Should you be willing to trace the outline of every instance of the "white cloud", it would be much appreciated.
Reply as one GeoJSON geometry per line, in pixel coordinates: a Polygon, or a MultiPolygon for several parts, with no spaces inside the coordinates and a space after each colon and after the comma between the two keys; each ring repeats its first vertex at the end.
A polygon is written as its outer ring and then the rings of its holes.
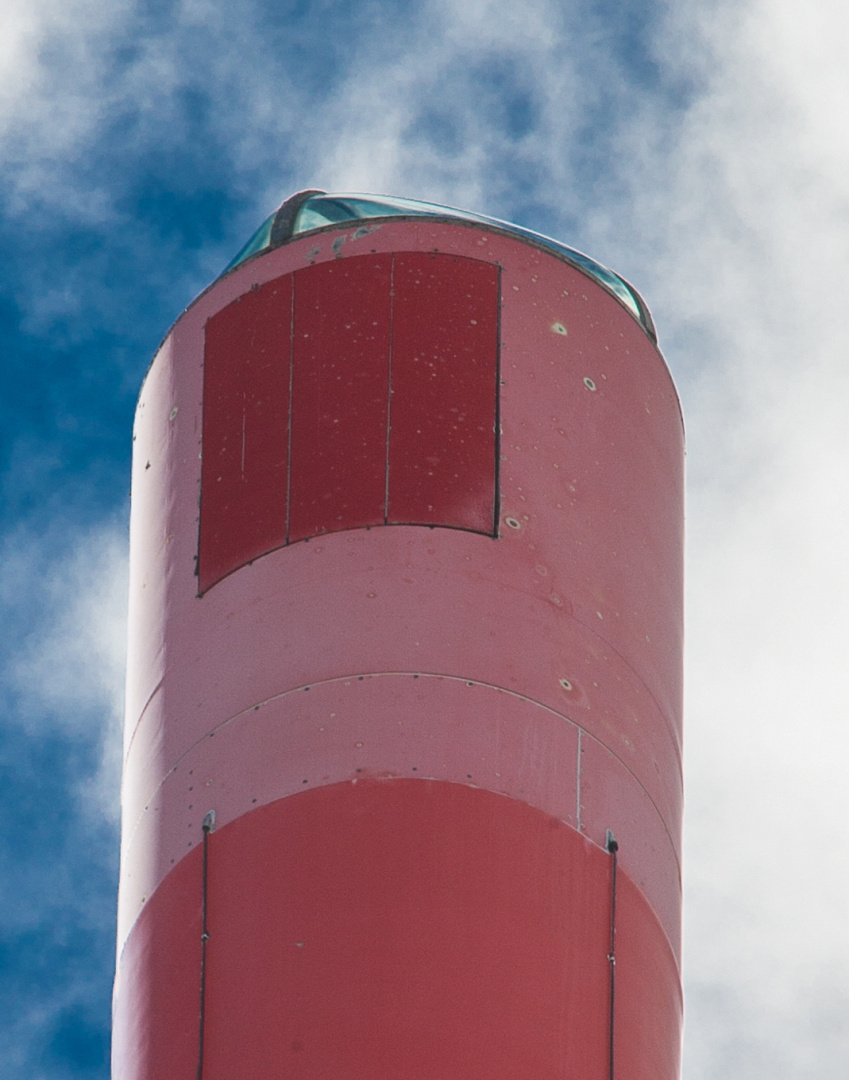
{"type": "Polygon", "coordinates": [[[126,647],[127,551],[126,525],[113,519],[98,528],[76,531],[66,523],[64,536],[60,525],[43,537],[23,528],[4,538],[0,563],[0,601],[4,609],[4,624],[14,642],[8,650],[3,682],[15,698],[15,706],[8,715],[28,735],[42,737],[52,731],[65,736],[77,736],[100,747],[101,763],[96,774],[83,780],[79,793],[83,806],[114,821],[117,814],[121,764],[121,734],[126,647]]]}
{"type": "Polygon", "coordinates": [[[511,204],[530,196],[552,207],[556,219],[579,202],[571,157],[561,153],[586,122],[582,115],[604,94],[620,94],[623,80],[598,39],[593,20],[579,18],[584,4],[555,5],[542,1],[519,8],[505,0],[485,0],[463,5],[441,0],[418,9],[415,26],[397,29],[365,44],[350,79],[338,87],[326,111],[316,118],[303,147],[317,178],[330,189],[396,192],[497,214],[507,214],[511,204]],[[525,119],[514,114],[516,109],[529,113],[525,119]]]}
{"type": "Polygon", "coordinates": [[[9,0],[0,11],[0,138],[4,159],[3,174],[10,191],[9,210],[25,213],[30,199],[36,194],[74,211],[85,221],[99,220],[104,214],[104,191],[95,187],[89,190],[61,183],[67,175],[67,165],[91,141],[109,106],[109,96],[104,93],[103,74],[112,38],[128,17],[127,2],[105,3],[99,0],[9,0]]]}
{"type": "Polygon", "coordinates": [[[269,56],[257,24],[257,7],[249,2],[222,7],[185,0],[158,14],[143,12],[138,0],[66,0],[9,1],[0,14],[0,142],[3,154],[0,178],[7,190],[7,213],[28,217],[30,229],[52,228],[52,220],[44,220],[43,205],[53,205],[53,212],[89,226],[121,223],[122,214],[113,201],[122,188],[110,158],[116,142],[126,158],[128,152],[161,154],[179,142],[186,125],[186,97],[193,93],[220,118],[220,137],[230,138],[235,155],[243,145],[242,159],[247,163],[273,120],[294,112],[298,97],[282,71],[277,72],[276,94],[267,81],[269,56]],[[258,50],[264,54],[266,81],[261,87],[258,66],[243,59],[258,50]],[[265,121],[265,133],[242,122],[245,111],[265,121]],[[97,168],[105,160],[112,168],[97,168]]]}
{"type": "Polygon", "coordinates": [[[845,555],[849,518],[846,333],[841,283],[849,273],[846,187],[836,180],[849,149],[849,132],[835,124],[835,102],[849,95],[844,43],[848,19],[838,4],[823,2],[804,13],[786,4],[754,4],[713,18],[703,35],[694,12],[687,39],[702,41],[702,91],[683,119],[673,151],[656,161],[643,161],[626,205],[612,210],[607,228],[625,249],[634,234],[644,263],[645,287],[666,338],[688,344],[688,353],[670,356],[683,390],[691,453],[687,744],[688,780],[686,968],[690,987],[687,1080],[723,1076],[842,1077],[849,1049],[845,1024],[833,1005],[842,979],[835,958],[849,952],[843,900],[849,887],[849,861],[839,837],[849,811],[849,711],[842,679],[849,633],[849,575],[845,555]]]}

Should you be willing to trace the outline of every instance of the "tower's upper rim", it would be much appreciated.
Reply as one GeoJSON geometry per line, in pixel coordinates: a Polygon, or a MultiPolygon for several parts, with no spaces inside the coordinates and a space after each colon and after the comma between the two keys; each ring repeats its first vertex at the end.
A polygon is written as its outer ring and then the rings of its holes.
{"type": "Polygon", "coordinates": [[[223,271],[225,275],[250,258],[278,247],[297,236],[352,221],[396,217],[454,219],[507,232],[554,252],[590,276],[616,297],[642,325],[653,341],[657,340],[651,316],[641,296],[627,281],[590,257],[551,238],[523,227],[491,217],[452,207],[400,197],[358,193],[329,193],[317,190],[306,190],[298,193],[285,200],[275,212],[268,217],[223,271]]]}

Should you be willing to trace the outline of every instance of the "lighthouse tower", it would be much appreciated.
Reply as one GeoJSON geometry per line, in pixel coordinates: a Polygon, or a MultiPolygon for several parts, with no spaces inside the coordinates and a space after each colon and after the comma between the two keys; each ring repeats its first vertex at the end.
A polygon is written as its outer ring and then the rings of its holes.
{"type": "Polygon", "coordinates": [[[113,1077],[122,1080],[678,1080],[680,1040],[680,890],[683,433],[678,401],[643,300],[623,279],[576,251],[507,223],[411,200],[310,191],[286,200],[227,269],[177,320],[151,364],[136,416],[132,491],[130,635],[113,1077]]]}

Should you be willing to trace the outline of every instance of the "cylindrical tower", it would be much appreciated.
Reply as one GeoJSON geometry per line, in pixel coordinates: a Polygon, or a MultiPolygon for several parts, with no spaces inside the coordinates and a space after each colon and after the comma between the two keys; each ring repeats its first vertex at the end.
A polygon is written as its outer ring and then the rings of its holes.
{"type": "Polygon", "coordinates": [[[304,192],[282,204],[223,275],[178,319],[152,362],[136,415],[132,494],[130,634],[113,1080],[611,1080],[677,1080],[680,1037],[680,893],[683,436],[678,401],[643,302],[624,281],[575,251],[505,223],[409,200],[304,192]]]}

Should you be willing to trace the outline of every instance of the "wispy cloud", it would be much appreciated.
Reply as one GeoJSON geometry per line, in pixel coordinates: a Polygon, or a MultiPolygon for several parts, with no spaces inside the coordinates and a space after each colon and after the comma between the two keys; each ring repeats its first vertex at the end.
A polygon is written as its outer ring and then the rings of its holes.
{"type": "Polygon", "coordinates": [[[97,746],[100,762],[94,774],[81,776],[79,795],[91,804],[90,808],[114,821],[117,816],[126,639],[127,569],[127,530],[120,521],[115,520],[77,531],[68,522],[44,536],[35,536],[23,529],[4,538],[0,558],[0,593],[4,627],[15,640],[4,661],[3,684],[14,705],[6,715],[28,736],[40,738],[47,736],[78,738],[97,746]]]}
{"type": "MultiPolygon", "coordinates": [[[[849,761],[849,713],[841,677],[849,634],[849,579],[844,552],[849,520],[846,338],[846,320],[839,284],[849,271],[846,186],[835,184],[835,166],[849,151],[849,134],[836,128],[834,102],[849,95],[843,47],[847,17],[837,5],[822,3],[812,20],[836,31],[812,35],[788,5],[759,5],[717,13],[707,25],[694,10],[677,34],[702,44],[702,90],[685,115],[675,147],[657,162],[644,161],[626,210],[637,221],[647,283],[684,395],[691,453],[688,666],[687,966],[689,989],[688,1080],[724,1075],[787,1077],[839,1076],[849,1053],[849,1033],[830,1005],[841,983],[833,961],[849,944],[841,911],[849,883],[849,860],[834,833],[849,811],[845,777],[849,761]]],[[[631,234],[618,212],[611,225],[626,245],[631,234]]]]}
{"type": "Polygon", "coordinates": [[[4,1075],[52,1080],[105,1075],[108,1068],[108,1010],[113,957],[126,601],[126,530],[118,517],[87,527],[57,515],[45,530],[31,521],[6,534],[0,544],[0,600],[5,644],[0,680],[0,801],[7,826],[0,840],[0,962],[3,972],[0,1006],[4,1017],[0,1046],[4,1075]]]}

